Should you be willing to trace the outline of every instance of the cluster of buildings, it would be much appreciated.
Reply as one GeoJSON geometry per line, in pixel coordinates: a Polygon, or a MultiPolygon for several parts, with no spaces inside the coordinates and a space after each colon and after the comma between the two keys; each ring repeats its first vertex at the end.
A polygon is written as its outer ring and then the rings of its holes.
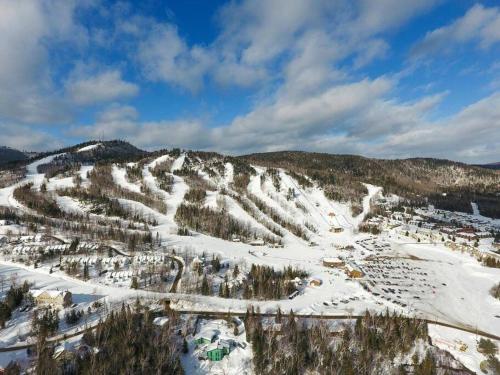
{"type": "Polygon", "coordinates": [[[343,269],[346,274],[351,278],[360,278],[364,276],[364,272],[356,263],[352,262],[347,262],[337,257],[333,257],[329,258],[323,258],[322,262],[324,267],[343,269]]]}

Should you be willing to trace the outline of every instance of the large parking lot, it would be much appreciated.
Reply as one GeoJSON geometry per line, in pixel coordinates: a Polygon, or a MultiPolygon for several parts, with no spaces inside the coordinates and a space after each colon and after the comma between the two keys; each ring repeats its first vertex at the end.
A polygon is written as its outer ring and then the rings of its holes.
{"type": "MultiPolygon", "coordinates": [[[[405,308],[411,309],[412,305],[424,299],[433,299],[439,286],[434,275],[432,270],[425,269],[418,265],[419,261],[407,259],[395,258],[387,258],[377,258],[367,261],[363,265],[365,276],[362,283],[364,288],[369,292],[376,297],[395,304],[405,308]]],[[[447,286],[444,282],[440,286],[447,286]]]]}

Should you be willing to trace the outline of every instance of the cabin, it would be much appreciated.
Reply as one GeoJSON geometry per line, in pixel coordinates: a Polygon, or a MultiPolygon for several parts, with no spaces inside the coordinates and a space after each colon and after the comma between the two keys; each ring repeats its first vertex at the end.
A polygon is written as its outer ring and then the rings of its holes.
{"type": "Polygon", "coordinates": [[[72,303],[72,293],[68,291],[48,290],[32,289],[30,291],[37,305],[62,306],[70,306],[72,303]]]}
{"type": "Polygon", "coordinates": [[[332,258],[323,258],[323,266],[331,268],[341,267],[344,266],[344,262],[339,258],[336,257],[332,258]]]}

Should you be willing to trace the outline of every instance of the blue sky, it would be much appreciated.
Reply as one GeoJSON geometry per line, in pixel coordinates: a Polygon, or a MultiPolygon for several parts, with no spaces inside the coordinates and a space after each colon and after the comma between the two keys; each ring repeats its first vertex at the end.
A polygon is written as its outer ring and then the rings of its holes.
{"type": "Polygon", "coordinates": [[[234,154],[291,149],[336,153],[349,153],[385,158],[428,156],[471,162],[500,161],[500,6],[497,1],[439,0],[402,1],[398,0],[264,0],[214,1],[192,0],[177,1],[31,0],[0,0],[0,144],[27,150],[44,150],[91,139],[125,139],[144,149],[171,147],[211,150],[234,154]]]}

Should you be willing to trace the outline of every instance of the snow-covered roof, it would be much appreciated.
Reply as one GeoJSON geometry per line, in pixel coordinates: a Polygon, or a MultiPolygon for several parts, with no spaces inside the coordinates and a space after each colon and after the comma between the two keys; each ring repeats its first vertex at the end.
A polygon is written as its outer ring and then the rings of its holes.
{"type": "Polygon", "coordinates": [[[35,298],[43,294],[43,293],[47,293],[49,297],[54,298],[56,298],[60,296],[63,297],[67,292],[68,291],[51,290],[35,289],[31,289],[30,292],[35,298]]]}
{"type": "Polygon", "coordinates": [[[169,318],[165,317],[157,317],[153,320],[153,324],[158,326],[162,326],[166,324],[169,320],[169,318]]]}
{"type": "Polygon", "coordinates": [[[323,262],[328,263],[341,263],[343,262],[340,258],[336,257],[325,257],[324,259],[323,257],[323,262]]]}

